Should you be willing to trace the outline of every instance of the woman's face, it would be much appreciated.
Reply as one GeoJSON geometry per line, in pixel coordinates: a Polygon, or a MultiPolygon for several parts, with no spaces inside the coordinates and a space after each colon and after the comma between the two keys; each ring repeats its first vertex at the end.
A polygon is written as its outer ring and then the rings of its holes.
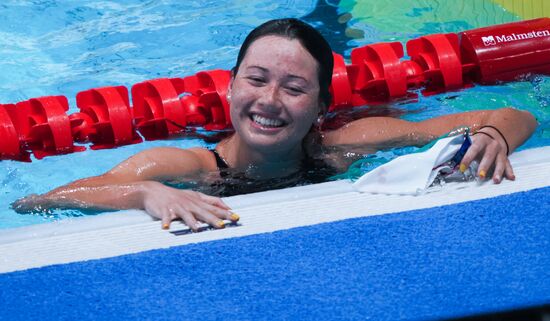
{"type": "Polygon", "coordinates": [[[317,118],[320,110],[318,71],[317,62],[298,40],[293,40],[283,37],[270,35],[259,38],[250,45],[237,73],[232,80],[230,92],[231,114],[232,123],[238,135],[251,147],[259,150],[274,151],[281,151],[290,150],[298,145],[306,135],[317,118]]]}

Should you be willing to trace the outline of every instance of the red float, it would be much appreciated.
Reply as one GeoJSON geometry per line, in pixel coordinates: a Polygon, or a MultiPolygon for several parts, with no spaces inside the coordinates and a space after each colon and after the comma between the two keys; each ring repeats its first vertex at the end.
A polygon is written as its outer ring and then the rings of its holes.
{"type": "Polygon", "coordinates": [[[202,124],[206,130],[218,130],[230,128],[231,124],[229,108],[229,104],[227,100],[227,93],[231,75],[230,71],[226,70],[211,70],[213,71],[200,72],[193,76],[184,78],[185,88],[187,92],[196,97],[199,97],[198,103],[196,103],[197,109],[188,108],[189,112],[196,116],[197,110],[201,110],[206,121],[202,124]]]}
{"type": "Polygon", "coordinates": [[[87,139],[93,143],[92,149],[110,148],[117,146],[141,142],[139,137],[133,127],[133,121],[131,113],[128,95],[128,90],[122,86],[106,87],[87,90],[78,93],[76,97],[76,102],[81,112],[76,116],[72,117],[73,126],[79,129],[72,132],[79,139],[87,139]],[[80,123],[76,123],[76,119],[82,119],[80,123]]]}
{"type": "Polygon", "coordinates": [[[517,22],[481,28],[460,33],[463,61],[475,66],[474,80],[483,83],[493,83],[499,81],[509,81],[516,80],[519,76],[531,73],[550,74],[550,17],[517,22]]]}
{"type": "Polygon", "coordinates": [[[32,151],[36,158],[40,159],[46,156],[57,154],[63,154],[83,150],[86,148],[74,146],[72,137],[70,121],[66,111],[68,111],[68,102],[66,96],[46,96],[44,97],[34,98],[27,101],[17,103],[15,112],[17,125],[21,139],[25,146],[32,151]]]}
{"type": "Polygon", "coordinates": [[[182,131],[187,124],[185,114],[181,104],[179,96],[184,92],[184,81],[180,78],[162,78],[142,82],[133,86],[131,90],[133,103],[134,116],[137,128],[144,137],[149,140],[165,138],[171,135],[182,131]]]}
{"type": "Polygon", "coordinates": [[[352,50],[351,55],[352,66],[350,66],[349,72],[353,90],[360,95],[360,99],[354,99],[354,105],[361,105],[385,101],[391,98],[404,97],[407,92],[407,82],[405,70],[403,68],[400,60],[404,54],[402,45],[398,42],[392,42],[369,45],[352,50]]]}
{"type": "Polygon", "coordinates": [[[16,126],[15,115],[15,104],[10,104],[4,105],[0,104],[0,138],[1,136],[0,145],[0,159],[30,160],[28,152],[24,151],[21,147],[21,144],[16,126]]]}
{"type": "Polygon", "coordinates": [[[332,97],[332,103],[328,111],[333,111],[341,109],[347,109],[353,107],[352,102],[352,91],[350,86],[350,82],[347,70],[344,59],[342,56],[333,52],[334,64],[332,80],[330,90],[332,97]]]}
{"type": "MultiPolygon", "coordinates": [[[[140,141],[136,129],[148,140],[165,138],[183,131],[202,127],[206,130],[222,130],[231,128],[230,110],[227,95],[231,74],[228,70],[213,70],[182,78],[165,78],[150,80],[134,85],[131,90],[133,106],[130,106],[127,89],[121,86],[90,89],[77,94],[76,100],[80,111],[67,116],[68,104],[65,96],[52,96],[35,98],[12,105],[0,105],[0,159],[27,160],[31,150],[37,158],[49,155],[72,152],[84,148],[74,146],[73,141],[93,143],[92,148],[107,148],[140,141]]],[[[466,31],[459,34],[438,34],[425,36],[408,41],[406,47],[410,60],[403,60],[404,52],[402,44],[397,42],[372,44],[352,50],[350,65],[346,65],[342,56],[334,54],[334,68],[331,88],[332,100],[329,112],[364,105],[373,105],[413,94],[411,89],[423,88],[424,95],[470,86],[471,80],[483,83],[514,80],[525,74],[533,73],[550,74],[550,17],[512,23],[466,31]]]]}

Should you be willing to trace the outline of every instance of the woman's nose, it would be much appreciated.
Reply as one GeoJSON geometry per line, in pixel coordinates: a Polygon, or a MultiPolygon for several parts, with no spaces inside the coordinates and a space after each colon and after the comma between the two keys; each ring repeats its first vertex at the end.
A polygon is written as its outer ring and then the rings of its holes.
{"type": "Polygon", "coordinates": [[[258,102],[266,108],[270,108],[274,110],[274,111],[280,109],[281,107],[280,87],[275,84],[270,84],[265,86],[259,98],[258,102]]]}

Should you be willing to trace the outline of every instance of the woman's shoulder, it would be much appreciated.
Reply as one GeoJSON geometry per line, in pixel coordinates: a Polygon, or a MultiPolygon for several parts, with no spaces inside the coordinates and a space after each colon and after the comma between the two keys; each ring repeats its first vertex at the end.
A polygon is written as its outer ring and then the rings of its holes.
{"type": "Polygon", "coordinates": [[[205,148],[198,147],[192,148],[164,147],[156,147],[141,152],[132,157],[134,161],[142,164],[149,163],[159,166],[171,168],[176,171],[212,171],[217,168],[215,158],[211,151],[205,148]]]}
{"type": "Polygon", "coordinates": [[[165,147],[155,147],[153,148],[147,149],[137,153],[134,157],[158,158],[169,159],[181,157],[200,157],[204,154],[209,152],[209,149],[197,147],[193,148],[165,147]]]}

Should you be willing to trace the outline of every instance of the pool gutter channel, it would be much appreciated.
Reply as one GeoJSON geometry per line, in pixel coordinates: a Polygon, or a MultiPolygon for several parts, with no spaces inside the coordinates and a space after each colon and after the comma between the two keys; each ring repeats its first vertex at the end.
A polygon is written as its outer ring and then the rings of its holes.
{"type": "Polygon", "coordinates": [[[185,224],[174,222],[169,232],[161,229],[159,221],[155,221],[142,211],[134,210],[12,229],[0,232],[0,273],[4,273],[51,265],[111,257],[150,250],[263,233],[353,218],[380,215],[470,201],[539,188],[550,185],[546,172],[550,174],[550,146],[518,152],[512,155],[511,159],[517,179],[513,182],[505,180],[498,185],[487,182],[480,184],[476,182],[446,184],[441,189],[417,196],[372,194],[363,194],[353,191],[350,181],[339,181],[231,197],[224,199],[241,217],[239,225],[220,230],[210,230],[199,233],[187,233],[185,224]]]}

